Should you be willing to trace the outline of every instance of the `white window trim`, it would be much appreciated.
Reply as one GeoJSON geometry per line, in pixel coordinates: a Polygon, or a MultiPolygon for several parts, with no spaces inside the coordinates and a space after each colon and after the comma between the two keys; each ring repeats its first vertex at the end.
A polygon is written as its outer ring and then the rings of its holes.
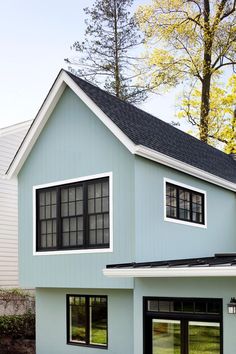
{"type": "Polygon", "coordinates": [[[91,253],[104,253],[113,252],[113,173],[111,172],[104,173],[86,176],[80,177],[78,178],[65,180],[52,182],[50,183],[33,186],[33,256],[56,255],[80,254],[91,253]],[[109,220],[110,224],[109,229],[110,233],[109,248],[89,249],[70,250],[46,251],[45,252],[36,250],[36,221],[37,223],[36,214],[36,191],[43,188],[52,187],[60,185],[73,183],[90,180],[95,179],[102,178],[107,176],[109,179],[109,220]]]}
{"type": "Polygon", "coordinates": [[[164,204],[163,202],[164,208],[164,221],[180,224],[197,227],[203,228],[207,228],[207,192],[203,190],[199,189],[183,183],[167,178],[164,178],[163,181],[163,194],[164,204]],[[198,192],[204,195],[204,224],[197,224],[197,223],[180,220],[167,217],[166,214],[166,184],[169,183],[194,191],[198,192]]]}

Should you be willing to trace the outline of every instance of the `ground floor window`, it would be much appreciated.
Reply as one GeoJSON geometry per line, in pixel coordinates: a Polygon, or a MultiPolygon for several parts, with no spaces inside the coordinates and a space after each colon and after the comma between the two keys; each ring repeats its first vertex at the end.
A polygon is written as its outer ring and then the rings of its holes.
{"type": "Polygon", "coordinates": [[[223,354],[222,337],[222,299],[176,298],[144,298],[144,354],[223,354]]]}
{"type": "Polygon", "coordinates": [[[67,295],[67,342],[70,344],[84,345],[88,346],[103,347],[107,347],[107,296],[73,295],[67,295]]]}

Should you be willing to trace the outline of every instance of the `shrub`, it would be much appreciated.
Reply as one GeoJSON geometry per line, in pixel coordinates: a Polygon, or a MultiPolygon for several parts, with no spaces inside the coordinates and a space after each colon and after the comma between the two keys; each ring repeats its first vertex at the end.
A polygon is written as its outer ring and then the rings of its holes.
{"type": "Polygon", "coordinates": [[[31,313],[26,313],[22,315],[6,315],[0,316],[0,337],[5,336],[10,336],[13,338],[29,338],[34,339],[35,337],[35,315],[31,313]]]}

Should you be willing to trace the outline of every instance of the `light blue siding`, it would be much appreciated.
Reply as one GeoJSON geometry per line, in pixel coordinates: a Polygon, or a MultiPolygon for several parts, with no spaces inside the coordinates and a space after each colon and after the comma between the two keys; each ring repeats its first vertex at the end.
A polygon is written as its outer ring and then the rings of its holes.
{"type": "Polygon", "coordinates": [[[175,170],[140,157],[136,157],[135,162],[135,244],[136,261],[148,261],[197,257],[212,256],[216,253],[229,252],[236,252],[236,200],[235,193],[182,173],[175,170]],[[164,178],[168,178],[187,185],[206,191],[207,195],[207,228],[201,228],[190,225],[185,225],[164,221],[164,178]]]}
{"type": "Polygon", "coordinates": [[[132,290],[106,290],[76,289],[37,289],[36,293],[37,299],[37,314],[36,318],[37,344],[37,354],[63,354],[67,353],[74,354],[78,353],[89,354],[99,353],[103,354],[133,354],[133,308],[132,304],[133,298],[132,290]],[[66,294],[73,294],[108,295],[108,349],[100,349],[66,344],[66,294]]]}
{"type": "Polygon", "coordinates": [[[131,262],[134,258],[133,240],[134,236],[134,157],[127,150],[71,90],[67,88],[56,107],[19,174],[19,204],[20,234],[20,281],[22,286],[31,287],[73,287],[77,286],[101,288],[106,287],[132,287],[132,280],[121,281],[105,278],[101,273],[106,264],[122,262],[131,262]],[[110,253],[79,254],[71,255],[33,256],[33,213],[32,190],[33,186],[46,183],[70,179],[112,171],[113,175],[113,228],[114,252],[110,253]]]}

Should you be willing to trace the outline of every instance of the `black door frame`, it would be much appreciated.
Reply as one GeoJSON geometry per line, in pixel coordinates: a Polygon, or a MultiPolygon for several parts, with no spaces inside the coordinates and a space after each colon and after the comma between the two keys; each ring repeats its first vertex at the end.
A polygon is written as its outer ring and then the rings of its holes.
{"type": "Polygon", "coordinates": [[[143,354],[152,354],[152,319],[157,319],[176,320],[180,321],[181,339],[181,354],[188,354],[188,325],[189,321],[198,322],[198,321],[205,322],[215,322],[220,324],[220,354],[223,354],[223,322],[222,303],[222,299],[196,298],[180,298],[158,297],[143,297],[143,354]],[[182,312],[163,312],[147,311],[148,300],[178,300],[183,301],[188,300],[197,301],[208,302],[218,301],[220,305],[220,314],[202,314],[182,312]]]}

